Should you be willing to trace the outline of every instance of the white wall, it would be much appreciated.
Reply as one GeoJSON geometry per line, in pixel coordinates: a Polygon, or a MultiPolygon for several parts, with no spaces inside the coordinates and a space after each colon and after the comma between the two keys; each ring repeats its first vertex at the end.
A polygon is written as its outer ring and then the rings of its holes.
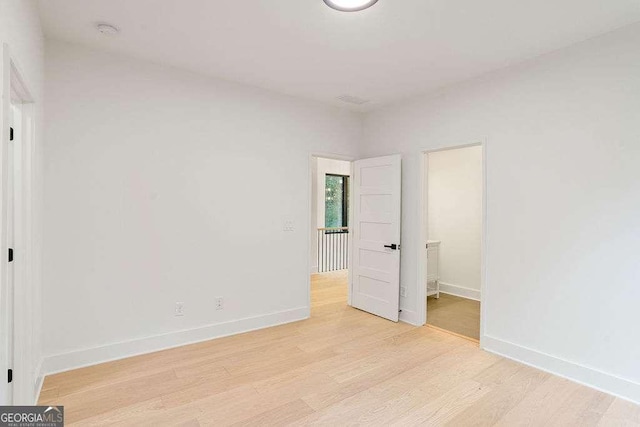
{"type": "Polygon", "coordinates": [[[47,117],[45,253],[45,331],[46,371],[51,372],[154,349],[304,318],[309,314],[308,280],[309,212],[309,155],[315,151],[354,156],[361,133],[361,119],[357,114],[153,64],[62,43],[48,43],[46,63],[47,117]],[[174,302],[184,302],[185,317],[174,317],[174,302]],[[224,297],[224,310],[214,310],[214,297],[224,297]],[[294,232],[283,232],[284,221],[294,221],[294,232]]]}
{"type": "Polygon", "coordinates": [[[324,158],[315,156],[312,160],[312,192],[311,237],[311,246],[310,257],[311,273],[318,273],[318,239],[317,228],[325,228],[325,184],[326,174],[333,174],[349,176],[351,172],[351,163],[348,161],[324,158]]]}
{"type": "Polygon", "coordinates": [[[369,156],[403,153],[403,175],[402,284],[408,288],[407,297],[400,300],[404,315],[410,316],[417,306],[417,259],[419,240],[419,175],[422,150],[486,141],[487,197],[486,286],[483,290],[484,347],[640,402],[640,344],[636,329],[640,322],[640,262],[640,166],[640,23],[522,64],[496,72],[427,97],[388,107],[367,116],[365,120],[363,154],[369,156]]]}
{"type": "MultiPolygon", "coordinates": [[[[44,45],[38,13],[34,3],[26,1],[0,1],[0,47],[4,44],[8,46],[12,59],[18,66],[34,100],[34,115],[35,137],[32,156],[32,174],[30,178],[32,183],[32,219],[30,224],[25,225],[31,229],[32,237],[32,257],[27,275],[29,280],[23,282],[21,291],[28,297],[28,301],[20,301],[16,306],[15,321],[21,335],[20,339],[24,346],[22,359],[14,368],[14,404],[33,404],[37,398],[38,388],[41,383],[40,368],[42,357],[41,320],[41,252],[42,230],[41,224],[42,180],[42,161],[41,157],[43,104],[43,63],[44,45]]],[[[17,255],[21,254],[16,247],[17,255]]],[[[16,262],[21,261],[16,257],[16,262]]]]}
{"type": "Polygon", "coordinates": [[[428,234],[430,240],[439,240],[439,273],[441,290],[459,296],[476,299],[480,299],[481,271],[482,186],[482,146],[474,146],[457,149],[432,152],[425,155],[427,178],[428,196],[427,200],[428,234]]]}

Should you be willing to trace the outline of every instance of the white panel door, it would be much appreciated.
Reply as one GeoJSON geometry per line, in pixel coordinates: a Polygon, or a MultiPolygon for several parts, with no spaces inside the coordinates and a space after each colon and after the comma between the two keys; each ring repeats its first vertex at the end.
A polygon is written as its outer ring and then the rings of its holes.
{"type": "Polygon", "coordinates": [[[353,252],[352,273],[352,303],[354,307],[397,322],[399,313],[400,278],[400,232],[401,210],[401,155],[393,155],[382,157],[354,161],[353,198],[353,235],[352,248],[353,252]]]}

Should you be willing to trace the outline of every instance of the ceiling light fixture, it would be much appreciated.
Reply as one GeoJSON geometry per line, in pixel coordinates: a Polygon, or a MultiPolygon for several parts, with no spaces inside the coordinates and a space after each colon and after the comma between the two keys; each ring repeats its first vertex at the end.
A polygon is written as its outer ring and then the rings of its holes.
{"type": "Polygon", "coordinates": [[[107,35],[114,35],[119,33],[119,29],[116,27],[110,24],[104,23],[97,23],[96,25],[96,29],[101,33],[107,35]]]}
{"type": "Polygon", "coordinates": [[[324,0],[325,3],[330,7],[336,10],[347,12],[351,12],[363,10],[370,7],[375,4],[379,0],[324,0]]]}

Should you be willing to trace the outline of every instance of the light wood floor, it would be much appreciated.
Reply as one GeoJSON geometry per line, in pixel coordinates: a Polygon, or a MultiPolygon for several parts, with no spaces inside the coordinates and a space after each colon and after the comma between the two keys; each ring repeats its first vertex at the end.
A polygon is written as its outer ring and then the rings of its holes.
{"type": "Polygon", "coordinates": [[[505,425],[611,426],[640,424],[640,407],[605,394],[482,351],[470,341],[426,327],[416,328],[403,323],[396,324],[346,306],[346,276],[342,273],[331,273],[313,277],[313,306],[311,319],[295,323],[113,362],[47,377],[39,404],[63,404],[68,424],[87,425],[185,425],[356,425],[505,425]]]}
{"type": "Polygon", "coordinates": [[[447,294],[440,293],[440,298],[428,297],[427,302],[427,324],[477,340],[479,340],[480,324],[480,302],[447,294]]]}

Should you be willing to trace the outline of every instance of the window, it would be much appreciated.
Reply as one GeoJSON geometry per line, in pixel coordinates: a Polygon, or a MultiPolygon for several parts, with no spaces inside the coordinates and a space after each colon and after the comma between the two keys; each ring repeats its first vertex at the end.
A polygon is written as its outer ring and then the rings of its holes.
{"type": "Polygon", "coordinates": [[[348,190],[349,176],[330,174],[326,174],[325,185],[325,228],[339,228],[348,226],[348,190]]]}

